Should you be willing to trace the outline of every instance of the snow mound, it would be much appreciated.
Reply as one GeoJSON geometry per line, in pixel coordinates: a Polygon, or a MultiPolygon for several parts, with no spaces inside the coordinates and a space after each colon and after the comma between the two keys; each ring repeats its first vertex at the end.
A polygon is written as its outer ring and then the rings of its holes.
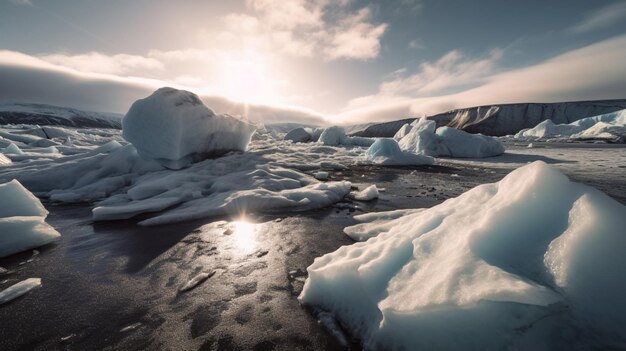
{"type": "Polygon", "coordinates": [[[366,152],[366,159],[371,163],[386,166],[401,166],[424,165],[433,164],[434,161],[432,157],[423,155],[419,155],[407,152],[401,150],[397,142],[393,139],[384,138],[382,139],[378,139],[370,146],[366,152]]]}
{"type": "Polygon", "coordinates": [[[123,137],[133,144],[141,156],[159,161],[168,168],[177,169],[183,168],[195,161],[212,156],[221,155],[230,151],[245,151],[255,129],[253,126],[226,115],[218,115],[204,105],[197,95],[190,92],[171,88],[160,88],[148,97],[136,101],[122,120],[123,137]]]}
{"type": "Polygon", "coordinates": [[[351,137],[347,136],[345,130],[341,127],[335,126],[327,128],[321,133],[318,142],[324,145],[331,146],[357,146],[368,147],[374,143],[374,139],[362,137],[351,137]]]}
{"type": "Polygon", "coordinates": [[[447,127],[441,127],[436,130],[436,122],[422,118],[415,121],[410,125],[403,126],[394,137],[402,150],[416,154],[438,157],[475,158],[481,158],[499,155],[505,152],[503,144],[495,138],[478,134],[471,134],[458,129],[447,127]]]}
{"type": "Polygon", "coordinates": [[[626,110],[621,110],[616,112],[585,118],[569,124],[556,124],[551,120],[545,120],[533,128],[522,130],[513,136],[517,139],[578,139],[582,140],[587,139],[596,139],[615,140],[622,141],[626,139],[626,110]]]}
{"type": "Polygon", "coordinates": [[[7,157],[3,155],[5,154],[0,153],[0,166],[6,166],[12,164],[12,160],[7,157]]]}
{"type": "Polygon", "coordinates": [[[331,312],[362,340],[365,349],[568,349],[572,344],[581,349],[605,348],[626,343],[626,282],[623,278],[626,273],[626,207],[593,188],[571,182],[554,168],[539,161],[513,171],[498,183],[482,185],[432,208],[419,211],[371,216],[356,226],[345,229],[353,238],[368,240],[347,246],[316,259],[308,269],[309,277],[299,298],[302,302],[331,312]]]}
{"type": "Polygon", "coordinates": [[[311,140],[311,134],[301,127],[290,130],[284,137],[284,140],[290,140],[294,142],[307,142],[311,140]]]}
{"type": "Polygon", "coordinates": [[[0,184],[0,257],[4,257],[16,253],[47,244],[58,239],[61,235],[44,221],[48,213],[39,200],[16,180],[13,180],[7,183],[0,184]]]}

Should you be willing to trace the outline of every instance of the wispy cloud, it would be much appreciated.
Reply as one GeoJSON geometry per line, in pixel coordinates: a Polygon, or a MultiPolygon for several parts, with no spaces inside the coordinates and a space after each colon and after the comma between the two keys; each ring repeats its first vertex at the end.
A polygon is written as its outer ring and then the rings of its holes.
{"type": "Polygon", "coordinates": [[[350,1],[306,0],[283,1],[279,0],[247,0],[247,6],[250,12],[229,14],[223,18],[227,29],[220,34],[220,38],[230,42],[238,42],[247,47],[260,47],[265,51],[276,51],[296,56],[311,57],[320,56],[326,60],[348,59],[367,60],[377,57],[380,51],[380,41],[387,28],[387,23],[373,23],[370,7],[364,7],[355,12],[349,9],[350,1]]]}
{"type": "Polygon", "coordinates": [[[17,5],[22,5],[33,6],[33,4],[31,0],[7,0],[10,2],[17,5]]]}
{"type": "MultiPolygon", "coordinates": [[[[336,116],[336,120],[346,123],[389,120],[407,117],[433,114],[453,109],[488,104],[534,102],[550,102],[626,98],[626,72],[623,68],[623,64],[626,60],[626,34],[613,38],[565,53],[535,65],[489,74],[489,69],[484,69],[486,76],[472,75],[461,80],[473,81],[478,78],[480,84],[456,93],[424,96],[419,94],[430,82],[423,83],[421,79],[392,79],[382,84],[377,94],[363,97],[352,100],[343,112],[336,116]]],[[[465,59],[465,64],[455,59],[456,64],[471,67],[482,60],[465,59]]],[[[452,81],[453,74],[443,74],[450,78],[445,81],[452,81]]],[[[483,68],[491,66],[485,63],[476,65],[483,68]]],[[[442,66],[435,63],[427,66],[437,67],[442,66]]]]}
{"type": "Polygon", "coordinates": [[[568,29],[569,32],[576,33],[581,33],[588,32],[607,27],[626,21],[626,1],[622,0],[606,6],[602,7],[591,13],[578,23],[568,29]]]}

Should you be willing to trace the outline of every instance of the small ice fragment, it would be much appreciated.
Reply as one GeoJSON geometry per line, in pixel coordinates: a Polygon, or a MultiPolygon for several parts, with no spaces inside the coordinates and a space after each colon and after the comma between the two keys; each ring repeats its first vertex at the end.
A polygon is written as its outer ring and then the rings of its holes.
{"type": "Polygon", "coordinates": [[[263,250],[258,252],[257,252],[256,256],[259,257],[259,258],[264,256],[268,254],[269,251],[267,250],[263,250]]]}
{"type": "Polygon", "coordinates": [[[136,322],[121,329],[120,332],[126,332],[131,331],[135,329],[136,329],[142,325],[142,323],[140,322],[136,322]]]}
{"type": "Polygon", "coordinates": [[[451,177],[461,177],[457,174],[451,174],[451,177]]]}
{"type": "Polygon", "coordinates": [[[15,284],[8,288],[0,292],[0,305],[11,301],[23,295],[36,288],[41,286],[41,278],[29,278],[27,279],[15,284]]]}
{"type": "Polygon", "coordinates": [[[69,335],[64,337],[61,337],[61,342],[66,342],[71,339],[75,337],[77,335],[73,333],[69,335]]]}
{"type": "Polygon", "coordinates": [[[367,201],[373,200],[377,198],[378,198],[379,194],[378,190],[375,184],[372,185],[357,193],[353,195],[354,200],[367,201]]]}
{"type": "Polygon", "coordinates": [[[527,147],[529,148],[533,148],[534,147],[533,143],[529,143],[527,147]]]}
{"type": "Polygon", "coordinates": [[[197,286],[202,283],[206,280],[211,277],[215,274],[215,270],[211,272],[204,272],[200,273],[187,282],[184,286],[179,289],[179,292],[185,292],[193,289],[197,286]]]}
{"type": "Polygon", "coordinates": [[[328,180],[329,173],[325,171],[317,171],[319,172],[316,172],[312,175],[318,180],[328,180]]]}
{"type": "Polygon", "coordinates": [[[283,221],[283,218],[276,218],[274,221],[274,222],[279,223],[283,221]]]}

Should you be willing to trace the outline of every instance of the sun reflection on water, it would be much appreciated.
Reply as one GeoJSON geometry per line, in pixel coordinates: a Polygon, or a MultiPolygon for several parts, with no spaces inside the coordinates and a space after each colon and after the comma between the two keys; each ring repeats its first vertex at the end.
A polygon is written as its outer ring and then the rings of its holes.
{"type": "Polygon", "coordinates": [[[243,218],[237,221],[231,222],[233,232],[231,236],[234,242],[236,248],[243,253],[248,253],[253,251],[257,246],[257,240],[256,235],[257,229],[257,225],[246,220],[243,218]]]}

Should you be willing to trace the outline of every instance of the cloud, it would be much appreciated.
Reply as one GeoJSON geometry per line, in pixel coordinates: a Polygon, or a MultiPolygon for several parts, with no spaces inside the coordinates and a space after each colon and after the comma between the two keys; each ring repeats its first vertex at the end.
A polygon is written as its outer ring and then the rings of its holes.
{"type": "MultiPolygon", "coordinates": [[[[96,111],[125,113],[133,102],[150,94],[156,89],[163,86],[172,86],[182,89],[187,88],[177,83],[160,80],[131,77],[120,77],[112,74],[94,73],[86,73],[75,69],[53,64],[36,57],[13,51],[0,50],[0,102],[23,102],[42,103],[96,111]]],[[[219,113],[228,113],[255,122],[268,124],[273,123],[292,122],[316,125],[322,125],[326,123],[323,115],[304,108],[282,105],[247,104],[216,95],[201,95],[202,99],[214,110],[219,113]]]]}
{"type": "Polygon", "coordinates": [[[132,73],[136,76],[139,72],[164,71],[164,64],[160,61],[154,58],[135,55],[121,54],[111,55],[107,55],[96,52],[74,55],[59,53],[38,56],[44,61],[85,72],[102,73],[120,75],[127,75],[132,73]]]}
{"type": "Polygon", "coordinates": [[[304,0],[283,1],[279,0],[248,0],[246,4],[251,13],[233,13],[222,18],[227,29],[218,36],[224,41],[237,42],[246,47],[260,48],[264,51],[274,51],[302,57],[315,57],[319,55],[327,61],[342,59],[363,60],[373,59],[379,55],[381,39],[387,28],[387,24],[373,24],[370,7],[364,7],[356,11],[350,9],[350,1],[304,0]]]}
{"type": "Polygon", "coordinates": [[[588,32],[607,27],[626,21],[626,1],[622,0],[600,8],[586,16],[582,21],[569,28],[568,31],[574,33],[581,33],[588,32]]]}
{"type": "MultiPolygon", "coordinates": [[[[352,100],[348,105],[334,120],[346,123],[361,123],[367,121],[377,121],[392,120],[414,116],[435,114],[458,108],[490,104],[536,102],[553,102],[587,100],[616,99],[626,98],[626,72],[623,68],[623,62],[626,62],[626,35],[622,35],[565,53],[535,65],[492,74],[480,79],[480,85],[451,94],[420,96],[419,92],[432,83],[423,83],[418,79],[399,80],[406,83],[408,87],[396,86],[398,79],[393,79],[382,84],[378,93],[352,100]],[[392,82],[395,89],[382,89],[392,82]]],[[[468,59],[468,63],[481,61],[468,59]]],[[[434,68],[440,65],[432,64],[434,68]]]]}
{"type": "Polygon", "coordinates": [[[31,0],[10,0],[8,1],[17,5],[20,5],[33,6],[33,4],[31,0]]]}

